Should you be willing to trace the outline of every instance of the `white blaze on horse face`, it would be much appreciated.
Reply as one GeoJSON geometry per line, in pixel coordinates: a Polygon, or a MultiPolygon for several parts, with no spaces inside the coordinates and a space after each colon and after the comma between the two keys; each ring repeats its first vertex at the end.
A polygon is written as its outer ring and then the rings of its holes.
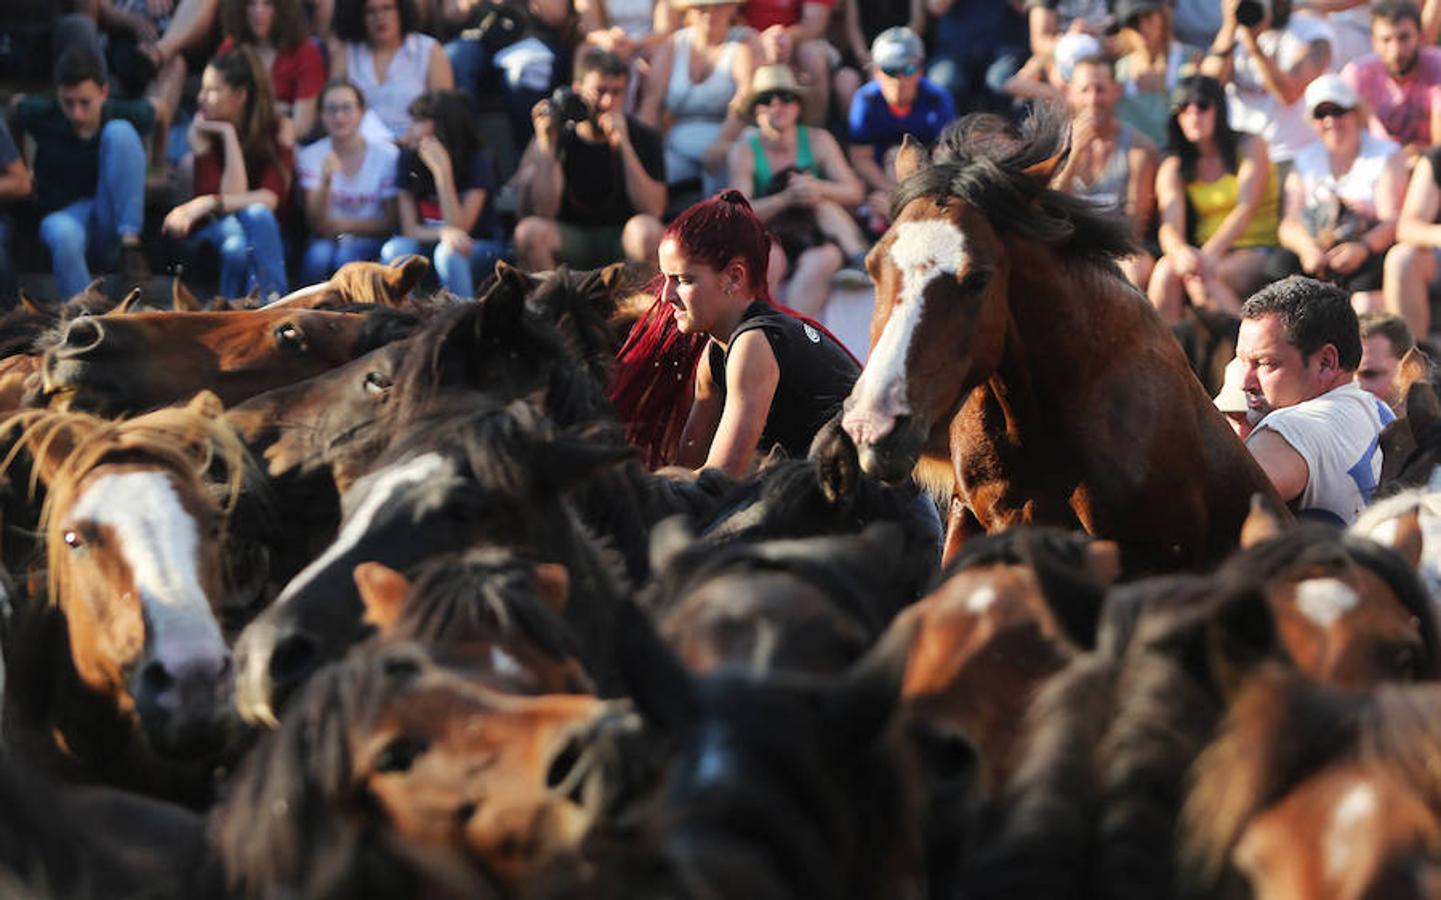
{"type": "Polygon", "coordinates": [[[401,489],[424,482],[445,472],[451,464],[440,453],[430,452],[391,466],[366,478],[373,478],[362,501],[348,517],[333,543],[289,582],[275,601],[275,606],[286,602],[333,564],[356,546],[370,529],[376,516],[391,498],[401,489]]]}
{"type": "Polygon", "coordinates": [[[1361,599],[1352,588],[1340,580],[1332,578],[1317,578],[1300,582],[1295,589],[1296,604],[1301,613],[1322,628],[1328,627],[1358,605],[1361,599]]]}
{"type": "Polygon", "coordinates": [[[1353,859],[1353,848],[1362,846],[1380,809],[1375,789],[1362,781],[1349,788],[1336,804],[1325,839],[1325,869],[1328,882],[1335,883],[1344,877],[1351,868],[1353,859]]]}
{"type": "Polygon", "coordinates": [[[969,611],[978,614],[982,613],[994,604],[998,596],[994,588],[989,585],[983,585],[969,596],[966,604],[969,611]]]}
{"type": "Polygon", "coordinates": [[[196,520],[184,507],[168,475],[154,470],[122,473],[100,477],[84,491],[71,510],[70,518],[108,527],[130,572],[144,608],[152,657],[177,676],[191,664],[213,669],[229,656],[199,573],[199,535],[196,520]]]}
{"type": "Polygon", "coordinates": [[[854,388],[843,419],[843,428],[859,443],[872,443],[884,438],[894,426],[896,418],[910,413],[906,366],[911,347],[917,337],[923,310],[925,289],[937,278],[955,276],[967,262],[966,241],[962,232],[948,220],[906,221],[898,225],[889,252],[892,264],[900,271],[902,284],[900,295],[854,388]]]}

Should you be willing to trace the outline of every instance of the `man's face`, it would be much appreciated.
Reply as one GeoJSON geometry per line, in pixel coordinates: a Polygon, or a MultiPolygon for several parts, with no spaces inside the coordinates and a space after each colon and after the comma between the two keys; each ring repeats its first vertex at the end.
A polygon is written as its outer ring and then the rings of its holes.
{"type": "Polygon", "coordinates": [[[1419,54],[1419,31],[1415,23],[1409,20],[1392,22],[1381,19],[1372,19],[1372,36],[1373,50],[1381,60],[1391,75],[1399,77],[1409,73],[1414,66],[1419,54]]]}
{"type": "Polygon", "coordinates": [[[888,72],[877,67],[875,78],[880,87],[883,97],[890,106],[901,108],[910,107],[914,102],[918,92],[918,85],[921,78],[920,68],[917,64],[888,72]]]}
{"type": "Polygon", "coordinates": [[[1241,321],[1236,354],[1246,368],[1241,387],[1246,395],[1249,410],[1262,415],[1273,410],[1292,406],[1320,395],[1326,389],[1320,368],[1324,347],[1305,360],[1296,346],[1289,341],[1280,316],[1274,312],[1241,321]]]}
{"type": "Polygon", "coordinates": [[[1072,116],[1088,113],[1097,120],[1110,119],[1118,98],[1118,87],[1108,66],[1086,64],[1076,66],[1066,90],[1067,105],[1072,116]]]}
{"type": "Polygon", "coordinates": [[[1388,405],[1394,405],[1398,398],[1396,377],[1400,362],[1389,338],[1382,334],[1374,334],[1362,338],[1362,355],[1355,379],[1360,386],[1388,405]]]}
{"type": "Polygon", "coordinates": [[[108,88],[98,84],[90,79],[73,86],[59,86],[58,97],[64,115],[78,134],[89,137],[99,131],[101,125],[103,104],[108,94],[108,88]]]}
{"type": "Polygon", "coordinates": [[[607,75],[597,72],[589,72],[577,83],[572,85],[585,101],[596,116],[622,107],[625,99],[627,79],[624,75],[607,75]]]}

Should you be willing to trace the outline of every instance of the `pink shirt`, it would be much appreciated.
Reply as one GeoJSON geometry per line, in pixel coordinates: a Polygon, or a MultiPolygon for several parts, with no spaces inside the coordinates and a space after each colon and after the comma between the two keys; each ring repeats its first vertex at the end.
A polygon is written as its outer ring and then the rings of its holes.
{"type": "Polygon", "coordinates": [[[1403,145],[1419,144],[1427,147],[1434,143],[1431,131],[1431,112],[1441,107],[1441,48],[1421,48],[1419,59],[1411,74],[1402,82],[1395,81],[1377,56],[1371,54],[1348,63],[1340,73],[1371,111],[1369,122],[1370,129],[1376,136],[1389,138],[1403,145]]]}

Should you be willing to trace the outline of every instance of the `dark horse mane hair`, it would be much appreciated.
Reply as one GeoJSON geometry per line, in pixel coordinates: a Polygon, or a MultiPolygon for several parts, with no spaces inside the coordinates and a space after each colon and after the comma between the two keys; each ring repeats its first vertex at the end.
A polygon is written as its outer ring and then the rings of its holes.
{"type": "Polygon", "coordinates": [[[1310,565],[1323,565],[1349,560],[1369,570],[1384,582],[1414,619],[1421,634],[1426,658],[1420,662],[1418,673],[1423,679],[1441,678],[1441,657],[1434,609],[1424,586],[1415,573],[1397,553],[1370,540],[1341,532],[1332,527],[1317,523],[1302,523],[1297,527],[1234,555],[1216,572],[1222,592],[1244,592],[1287,569],[1310,565]]]}
{"type": "Polygon", "coordinates": [[[579,656],[579,649],[566,621],[536,599],[533,574],[534,562],[507,548],[481,547],[427,562],[418,573],[391,636],[397,640],[408,640],[427,645],[469,640],[497,630],[505,634],[519,633],[552,657],[559,659],[579,656]]]}
{"type": "Polygon", "coordinates": [[[609,386],[614,373],[615,341],[608,318],[616,311],[617,303],[605,278],[605,270],[575,271],[562,265],[535,287],[526,301],[527,307],[556,328],[570,355],[581,362],[592,378],[598,385],[609,386]]]}
{"type": "MultiPolygon", "coordinates": [[[[295,895],[326,898],[418,896],[424,886],[483,886],[483,876],[456,857],[408,846],[391,831],[375,798],[355,782],[356,763],[352,753],[351,728],[366,728],[393,692],[421,673],[423,652],[412,645],[389,645],[369,652],[362,648],[316,673],[289,706],[277,730],[264,734],[232,779],[229,799],[212,814],[213,834],[230,884],[240,896],[295,895]]],[[[467,896],[463,891],[443,891],[440,895],[467,896]]]]}
{"type": "Polygon", "coordinates": [[[44,310],[33,312],[22,307],[16,307],[0,315],[0,359],[36,352],[40,347],[43,338],[61,322],[58,314],[44,310]]]}
{"type": "Polygon", "coordinates": [[[893,222],[907,205],[918,198],[960,199],[984,214],[998,233],[1043,244],[1076,259],[1117,259],[1136,252],[1133,225],[1121,215],[1104,211],[1084,198],[1048,188],[1043,179],[1026,171],[1060,157],[1063,161],[1069,150],[1069,119],[1060,108],[1041,105],[1025,121],[1014,138],[997,136],[994,117],[983,114],[968,115],[948,127],[946,158],[924,167],[904,180],[893,193],[891,218],[893,222]]]}

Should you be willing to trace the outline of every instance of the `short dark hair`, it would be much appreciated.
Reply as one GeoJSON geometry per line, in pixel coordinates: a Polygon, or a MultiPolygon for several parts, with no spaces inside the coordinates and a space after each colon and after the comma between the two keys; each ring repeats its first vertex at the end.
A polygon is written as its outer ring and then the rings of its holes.
{"type": "Polygon", "coordinates": [[[1415,346],[1415,340],[1408,326],[1400,316],[1381,312],[1371,312],[1359,316],[1359,334],[1362,339],[1376,335],[1384,336],[1390,343],[1393,353],[1398,359],[1415,346]]]}
{"type": "Polygon", "coordinates": [[[1357,316],[1351,305],[1349,294],[1337,286],[1299,275],[1294,275],[1265,287],[1250,297],[1242,306],[1240,318],[1254,320],[1269,314],[1278,314],[1285,329],[1288,341],[1300,351],[1303,359],[1307,359],[1327,344],[1331,344],[1337,349],[1339,366],[1344,370],[1354,370],[1359,364],[1361,353],[1360,331],[1357,316]]]}
{"type": "Polygon", "coordinates": [[[355,97],[360,108],[363,112],[367,106],[364,94],[356,84],[347,78],[332,78],[325,83],[317,99],[323,103],[325,96],[334,90],[349,90],[355,97]]]}
{"type": "MultiPolygon", "coordinates": [[[[366,29],[364,8],[366,0],[337,0],[335,7],[332,28],[335,35],[342,42],[354,44],[363,44],[367,42],[368,34],[366,29]]],[[[399,12],[401,33],[406,36],[417,30],[420,24],[419,16],[413,0],[395,0],[399,12]]]]}
{"type": "Polygon", "coordinates": [[[1418,5],[1412,0],[1376,0],[1371,7],[1371,19],[1395,23],[1409,20],[1415,24],[1419,30],[1421,26],[1421,14],[1418,5]]]}
{"type": "Polygon", "coordinates": [[[107,72],[104,60],[96,50],[88,46],[76,45],[65,51],[60,57],[55,66],[54,77],[56,84],[61,87],[74,87],[86,81],[93,81],[102,88],[107,85],[107,72]]]}
{"type": "Polygon", "coordinates": [[[616,53],[597,47],[591,47],[582,52],[575,66],[574,79],[578,82],[593,71],[605,76],[617,76],[628,77],[630,70],[625,60],[616,53]]]}
{"type": "Polygon", "coordinates": [[[1073,72],[1083,66],[1093,66],[1105,69],[1111,77],[1113,81],[1118,80],[1114,69],[1115,61],[1109,56],[1103,53],[1097,53],[1085,56],[1079,59],[1072,65],[1071,70],[1073,72]]]}

